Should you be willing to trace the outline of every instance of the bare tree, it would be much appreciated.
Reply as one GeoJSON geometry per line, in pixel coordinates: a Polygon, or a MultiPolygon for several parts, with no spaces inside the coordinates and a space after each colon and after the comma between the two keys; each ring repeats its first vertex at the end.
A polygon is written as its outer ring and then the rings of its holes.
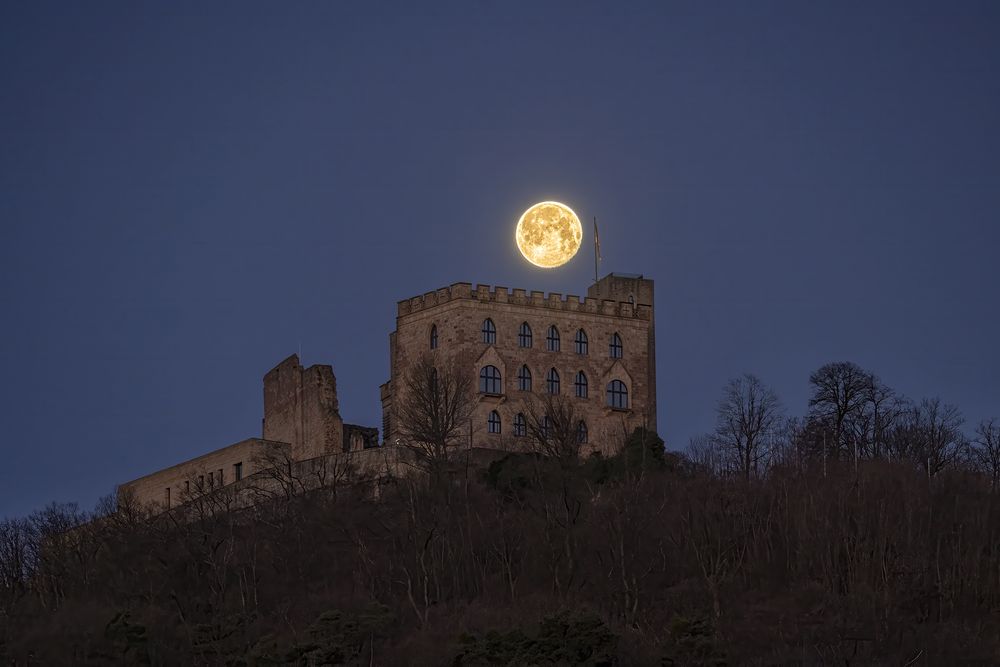
{"type": "Polygon", "coordinates": [[[853,458],[857,463],[858,453],[857,438],[851,436],[855,435],[857,429],[853,427],[853,423],[861,414],[873,383],[872,375],[852,362],[838,362],[825,365],[810,375],[810,380],[813,390],[809,403],[810,409],[810,417],[829,422],[832,428],[832,442],[826,445],[852,453],[853,458]]]}
{"type": "Polygon", "coordinates": [[[574,462],[578,459],[582,441],[579,416],[572,401],[566,397],[560,395],[544,394],[540,400],[526,400],[526,426],[529,438],[536,451],[545,456],[564,462],[574,462]]]}
{"type": "Polygon", "coordinates": [[[289,447],[283,443],[269,443],[261,453],[254,457],[255,468],[259,472],[247,487],[252,496],[263,499],[281,496],[287,499],[318,489],[328,490],[335,498],[339,488],[349,481],[355,471],[352,462],[352,452],[337,452],[320,456],[308,460],[298,461],[293,458],[289,447]]]}
{"type": "Polygon", "coordinates": [[[922,468],[929,479],[959,458],[967,444],[961,430],[964,419],[956,406],[942,403],[939,398],[923,399],[919,404],[913,405],[902,415],[894,429],[889,444],[889,450],[898,458],[912,461],[922,468]]]}
{"type": "Polygon", "coordinates": [[[722,474],[724,467],[716,441],[710,434],[702,434],[691,437],[687,450],[687,455],[691,462],[700,468],[705,472],[709,472],[713,474],[722,474]]]}
{"type": "Polygon", "coordinates": [[[1000,423],[994,418],[987,421],[981,421],[976,430],[976,438],[973,442],[972,453],[975,461],[981,470],[990,476],[992,490],[997,491],[1000,486],[1000,423]]]}
{"type": "Polygon", "coordinates": [[[756,475],[769,454],[774,438],[778,435],[779,427],[785,422],[783,409],[775,392],[766,386],[754,375],[746,374],[730,381],[726,386],[717,409],[717,423],[714,436],[719,449],[731,459],[736,470],[747,480],[756,475]]]}
{"type": "Polygon", "coordinates": [[[430,469],[437,470],[448,461],[449,448],[459,442],[465,434],[476,399],[471,366],[463,356],[437,366],[431,353],[425,353],[408,368],[404,376],[404,384],[399,407],[399,431],[403,437],[403,444],[413,451],[424,466],[430,469]]]}
{"type": "Polygon", "coordinates": [[[852,441],[857,444],[859,455],[877,459],[885,456],[885,447],[890,431],[906,407],[905,401],[873,374],[868,374],[862,405],[860,410],[850,425],[855,429],[851,435],[852,441]]]}

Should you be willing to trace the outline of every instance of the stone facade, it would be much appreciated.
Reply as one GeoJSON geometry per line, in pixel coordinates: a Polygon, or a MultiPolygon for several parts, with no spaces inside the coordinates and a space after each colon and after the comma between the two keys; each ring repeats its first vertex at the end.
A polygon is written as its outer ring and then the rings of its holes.
{"type": "Polygon", "coordinates": [[[335,376],[330,365],[315,365],[305,368],[300,365],[298,356],[293,354],[284,360],[264,376],[264,406],[263,439],[290,443],[294,460],[303,460],[344,450],[344,424],[339,415],[335,376]]]}
{"type": "MultiPolygon", "coordinates": [[[[652,280],[632,275],[610,274],[589,288],[586,298],[460,283],[398,303],[396,330],[390,334],[390,380],[380,387],[383,412],[383,442],[390,445],[397,439],[398,405],[406,390],[403,378],[411,364],[426,352],[442,364],[462,358],[479,391],[468,434],[468,451],[490,451],[526,448],[528,439],[514,433],[514,416],[528,413],[527,402],[546,393],[548,376],[558,377],[559,394],[567,396],[586,427],[588,447],[611,448],[636,426],[656,427],[655,352],[652,280]],[[495,368],[499,378],[483,391],[479,373],[485,367],[495,368]],[[520,389],[518,374],[523,366],[530,371],[531,389],[520,389]],[[586,379],[586,394],[577,396],[577,376],[586,379]],[[618,392],[618,405],[611,402],[611,384],[627,393],[618,392]],[[495,333],[484,338],[484,323],[489,321],[495,333]],[[522,326],[530,327],[530,345],[521,334],[522,326]],[[578,332],[585,333],[586,347],[577,344],[578,332]],[[500,418],[491,429],[489,421],[494,410],[500,418]]],[[[208,494],[236,493],[243,503],[281,488],[283,481],[273,471],[281,468],[313,482],[295,482],[301,487],[325,484],[334,470],[376,476],[390,473],[400,465],[399,452],[378,453],[378,429],[344,423],[339,414],[335,375],[330,365],[302,366],[297,355],[291,355],[264,375],[262,438],[251,438],[121,485],[118,492],[130,495],[143,504],[168,509],[208,494]]]]}
{"type": "Polygon", "coordinates": [[[145,506],[156,505],[166,509],[182,504],[195,496],[232,483],[256,473],[256,463],[267,454],[269,446],[288,450],[289,444],[251,438],[128,482],[117,487],[119,495],[126,493],[145,506]]]}
{"type": "Polygon", "coordinates": [[[549,372],[557,372],[560,394],[572,398],[576,412],[586,425],[588,445],[608,448],[634,427],[644,425],[656,429],[655,360],[653,282],[641,276],[610,274],[589,288],[587,298],[513,289],[459,283],[397,303],[397,329],[390,334],[390,381],[381,386],[384,442],[394,442],[397,437],[398,407],[406,388],[403,379],[410,365],[427,352],[443,364],[458,358],[475,360],[468,369],[475,379],[479,393],[469,430],[470,447],[516,449],[525,438],[514,436],[514,416],[527,413],[526,401],[547,392],[549,372]],[[500,376],[499,391],[482,391],[480,373],[487,365],[497,368],[500,376]],[[627,390],[627,402],[612,408],[609,398],[609,385],[617,379],[627,390]],[[531,390],[522,392],[517,374],[523,365],[531,372],[531,390]],[[586,380],[586,397],[576,397],[576,375],[582,372],[586,380]],[[487,420],[495,410],[500,418],[500,433],[492,432],[487,420]],[[586,349],[577,349],[576,336],[581,329],[586,335],[586,349]],[[549,341],[550,326],[558,333],[558,351],[549,341]],[[530,347],[520,332],[524,323],[531,329],[530,347]],[[488,319],[495,329],[495,337],[484,333],[484,324],[488,319]],[[612,337],[617,336],[622,344],[612,351],[612,337]]]}
{"type": "Polygon", "coordinates": [[[263,437],[248,439],[120,485],[119,494],[128,494],[144,505],[153,505],[167,509],[261,472],[260,468],[268,461],[280,460],[294,462],[322,461],[345,452],[356,452],[379,446],[377,429],[343,423],[339,414],[335,375],[330,365],[301,366],[297,355],[291,355],[268,372],[263,379],[264,414],[262,427],[263,437]]]}

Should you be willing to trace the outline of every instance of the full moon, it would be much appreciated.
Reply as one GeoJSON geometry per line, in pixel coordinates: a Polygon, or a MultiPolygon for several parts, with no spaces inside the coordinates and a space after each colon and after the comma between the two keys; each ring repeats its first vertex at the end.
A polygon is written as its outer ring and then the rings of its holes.
{"type": "Polygon", "coordinates": [[[552,268],[560,266],[569,261],[579,250],[582,239],[582,225],[574,211],[564,204],[553,201],[545,201],[533,205],[523,213],[518,222],[515,234],[516,243],[523,256],[534,265],[544,268],[552,268]]]}

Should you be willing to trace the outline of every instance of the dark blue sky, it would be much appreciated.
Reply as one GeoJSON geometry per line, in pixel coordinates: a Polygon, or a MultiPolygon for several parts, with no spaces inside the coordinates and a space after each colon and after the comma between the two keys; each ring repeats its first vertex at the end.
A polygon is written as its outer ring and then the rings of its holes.
{"type": "Polygon", "coordinates": [[[808,373],[829,360],[854,360],[909,396],[937,395],[960,406],[970,423],[1000,414],[1000,278],[997,270],[1000,199],[1000,3],[902,2],[479,3],[4,3],[0,8],[0,447],[0,516],[26,513],[51,500],[77,500],[87,507],[116,484],[260,432],[262,374],[300,346],[304,363],[331,363],[337,375],[342,416],[349,422],[380,425],[378,385],[388,377],[387,341],[397,300],[461,280],[583,295],[592,275],[589,228],[584,249],[566,268],[544,272],[521,259],[513,246],[513,224],[528,204],[553,197],[600,221],[604,271],[640,272],[656,279],[659,422],[670,447],[683,448],[691,435],[710,429],[721,386],[732,376],[752,371],[776,388],[793,415],[805,411],[808,373]]]}

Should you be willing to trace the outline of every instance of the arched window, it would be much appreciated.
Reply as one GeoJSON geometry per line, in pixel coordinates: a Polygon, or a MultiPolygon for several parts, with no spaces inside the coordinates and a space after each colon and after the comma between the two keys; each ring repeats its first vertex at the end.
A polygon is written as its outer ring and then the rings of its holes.
{"type": "Polygon", "coordinates": [[[517,378],[518,382],[518,389],[521,391],[531,391],[532,387],[532,375],[530,370],[526,365],[522,365],[518,372],[517,378]]]}
{"type": "Polygon", "coordinates": [[[616,331],[610,338],[609,349],[609,354],[611,358],[621,358],[623,354],[622,339],[616,331]]]}
{"type": "Polygon", "coordinates": [[[530,326],[527,322],[523,322],[519,327],[518,338],[518,346],[522,348],[532,348],[532,331],[530,326]]]}
{"type": "Polygon", "coordinates": [[[438,346],[438,332],[436,324],[431,326],[430,335],[430,349],[436,349],[438,346]]]}
{"type": "Polygon", "coordinates": [[[551,325],[548,329],[546,340],[546,349],[549,351],[558,352],[560,349],[560,338],[558,330],[555,325],[551,325]]]}
{"type": "Polygon", "coordinates": [[[628,391],[626,386],[621,380],[612,380],[607,386],[607,405],[615,409],[628,409],[628,391]]]}
{"type": "Polygon", "coordinates": [[[588,439],[588,431],[586,423],[581,419],[578,424],[577,434],[578,438],[578,443],[582,444],[587,443],[588,439]]]}
{"type": "Polygon", "coordinates": [[[488,432],[492,434],[501,434],[501,421],[498,412],[495,410],[490,412],[488,419],[488,432]]]}
{"type": "Polygon", "coordinates": [[[546,378],[546,392],[553,395],[558,395],[560,392],[560,380],[559,375],[555,368],[551,368],[548,372],[546,378]]]}
{"type": "Polygon", "coordinates": [[[588,355],[588,338],[584,330],[581,328],[576,332],[575,339],[575,353],[581,355],[588,355]]]}
{"type": "Polygon", "coordinates": [[[581,370],[576,375],[574,384],[576,397],[581,398],[588,398],[588,381],[585,373],[581,370]]]}
{"type": "Polygon", "coordinates": [[[496,344],[496,328],[493,321],[489,318],[484,320],[482,327],[482,339],[484,343],[491,344],[496,344]]]}
{"type": "Polygon", "coordinates": [[[501,394],[501,375],[499,371],[495,366],[487,365],[482,368],[480,372],[480,393],[497,394],[501,394]]]}
{"type": "Polygon", "coordinates": [[[524,415],[519,412],[514,418],[513,427],[514,425],[514,437],[524,437],[526,434],[526,421],[524,415]]]}
{"type": "Polygon", "coordinates": [[[542,419],[540,426],[540,435],[544,438],[548,438],[552,430],[552,424],[551,419],[546,414],[542,419]]]}

